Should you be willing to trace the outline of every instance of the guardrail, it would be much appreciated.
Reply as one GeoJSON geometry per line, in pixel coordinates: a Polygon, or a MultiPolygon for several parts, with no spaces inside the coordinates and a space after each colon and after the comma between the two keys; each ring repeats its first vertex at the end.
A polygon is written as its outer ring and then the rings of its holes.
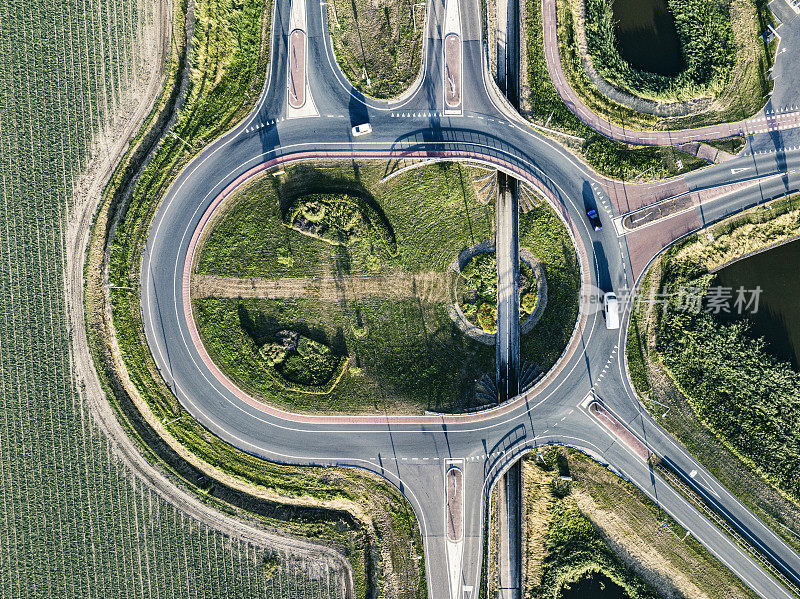
{"type": "Polygon", "coordinates": [[[773,575],[784,587],[796,596],[800,597],[800,588],[787,578],[781,570],[758,548],[748,540],[743,537],[728,521],[715,510],[693,489],[686,484],[679,475],[674,472],[668,465],[662,463],[653,467],[665,481],[684,497],[737,544],[742,549],[752,557],[763,567],[773,575]]]}

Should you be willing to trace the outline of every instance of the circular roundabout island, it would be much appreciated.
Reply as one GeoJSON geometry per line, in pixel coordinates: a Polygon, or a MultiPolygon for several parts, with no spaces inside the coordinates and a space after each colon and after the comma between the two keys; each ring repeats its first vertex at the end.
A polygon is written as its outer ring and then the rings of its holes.
{"type": "MultiPolygon", "coordinates": [[[[202,230],[192,261],[191,311],[203,349],[225,377],[255,400],[298,413],[460,413],[494,405],[481,390],[481,380],[495,375],[496,268],[490,243],[478,241],[494,238],[495,214],[491,181],[496,172],[477,166],[447,162],[430,164],[386,176],[386,162],[332,162],[294,163],[279,173],[263,175],[239,187],[217,206],[202,230]]],[[[547,203],[531,195],[520,215],[521,358],[544,373],[557,361],[569,341],[578,316],[580,276],[576,252],[564,224],[547,203]]]]}

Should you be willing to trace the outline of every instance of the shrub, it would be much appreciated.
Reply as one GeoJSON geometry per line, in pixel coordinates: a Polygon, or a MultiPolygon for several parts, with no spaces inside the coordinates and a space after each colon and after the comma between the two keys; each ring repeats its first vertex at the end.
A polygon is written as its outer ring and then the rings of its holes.
{"type": "MultiPolygon", "coordinates": [[[[459,289],[459,305],[467,318],[476,320],[479,327],[487,333],[495,333],[497,329],[496,321],[497,311],[497,274],[496,257],[494,252],[481,252],[472,257],[463,268],[460,274],[461,278],[459,289]]],[[[530,315],[535,309],[537,298],[536,278],[530,266],[526,262],[520,261],[520,281],[521,314],[525,316],[530,315]]]]}
{"type": "Polygon", "coordinates": [[[281,331],[276,334],[277,341],[264,343],[259,350],[267,370],[273,379],[285,388],[301,391],[319,393],[328,393],[341,375],[347,361],[345,357],[337,355],[326,345],[292,331],[281,331]]]}
{"type": "Polygon", "coordinates": [[[356,195],[338,193],[336,194],[311,194],[295,198],[284,212],[284,224],[297,230],[302,233],[313,236],[334,244],[349,245],[358,241],[367,240],[370,234],[376,234],[392,256],[397,256],[398,250],[394,233],[388,221],[366,198],[356,195]]]}
{"type": "Polygon", "coordinates": [[[538,294],[536,290],[533,290],[521,296],[520,309],[521,313],[527,317],[531,315],[535,310],[538,298],[538,294]]]}
{"type": "Polygon", "coordinates": [[[488,333],[497,333],[497,305],[489,302],[483,302],[477,310],[477,317],[478,323],[481,329],[488,333]]]}

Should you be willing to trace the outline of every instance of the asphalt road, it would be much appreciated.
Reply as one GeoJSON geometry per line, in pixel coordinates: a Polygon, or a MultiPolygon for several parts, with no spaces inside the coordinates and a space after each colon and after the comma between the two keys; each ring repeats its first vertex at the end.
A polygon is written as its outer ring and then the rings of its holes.
{"type": "MultiPolygon", "coordinates": [[[[422,74],[411,91],[395,102],[381,102],[360,96],[338,71],[328,37],[325,7],[310,0],[307,4],[306,97],[313,97],[319,117],[288,118],[287,67],[290,2],[275,2],[270,72],[260,104],[242,124],[215,143],[189,164],[172,185],[153,220],[142,265],[141,301],[146,336],[161,372],[179,400],[196,419],[221,438],[249,453],[280,462],[355,466],[378,472],[403,491],[416,512],[423,533],[430,598],[476,597],[480,573],[484,506],[488,490],[499,474],[524,452],[545,443],[566,443],[605,461],[644,491],[762,597],[774,598],[791,596],[772,577],[651,471],[642,459],[614,437],[585,409],[585,397],[596,397],[654,451],[687,472],[697,470],[696,483],[800,584],[800,557],[767,528],[650,418],[638,401],[627,379],[623,353],[627,314],[619,331],[607,331],[600,314],[585,313],[569,348],[555,369],[530,391],[496,409],[468,416],[374,417],[322,417],[293,415],[258,404],[228,383],[207,360],[193,336],[191,319],[187,318],[188,288],[183,277],[196,230],[218,195],[246,172],[303,158],[420,156],[478,160],[546,189],[551,202],[567,224],[579,250],[584,286],[620,290],[633,287],[636,275],[662,244],[631,244],[627,236],[618,237],[610,219],[619,214],[603,195],[602,182],[556,145],[537,134],[503,102],[486,73],[478,0],[464,0],[460,5],[462,114],[445,116],[443,65],[444,3],[429,3],[422,74]],[[445,459],[459,464],[463,473],[463,536],[458,545],[446,548],[445,459]],[[584,209],[598,204],[605,226],[599,233],[588,229],[584,209]],[[351,126],[370,121],[374,133],[353,140],[351,126]]],[[[788,173],[704,205],[693,214],[689,227],[711,222],[752,204],[800,187],[800,178],[791,171],[800,166],[800,153],[775,146],[764,153],[748,155],[685,177],[688,189],[709,187],[773,172],[788,173]]],[[[686,230],[686,220],[670,219],[647,228],[650,236],[668,241],[686,230]]]]}

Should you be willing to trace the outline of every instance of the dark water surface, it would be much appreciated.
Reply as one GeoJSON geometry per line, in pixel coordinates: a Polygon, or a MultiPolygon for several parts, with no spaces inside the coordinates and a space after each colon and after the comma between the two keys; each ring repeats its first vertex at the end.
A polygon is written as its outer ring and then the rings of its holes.
{"type": "Polygon", "coordinates": [[[614,30],[620,55],[636,69],[668,76],[677,74],[685,68],[681,47],[672,13],[668,9],[667,0],[612,0],[612,10],[615,23],[614,30]]]}
{"type": "Polygon", "coordinates": [[[762,289],[758,312],[745,316],[751,321],[753,333],[766,339],[770,353],[783,360],[791,361],[795,371],[800,369],[800,239],[736,262],[718,272],[715,284],[733,288],[733,295],[741,285],[750,290],[759,285],[762,289]]]}
{"type": "Polygon", "coordinates": [[[605,574],[597,572],[591,572],[586,574],[571,584],[569,588],[563,588],[561,592],[560,599],[629,599],[629,597],[622,588],[608,578],[605,574]]]}

